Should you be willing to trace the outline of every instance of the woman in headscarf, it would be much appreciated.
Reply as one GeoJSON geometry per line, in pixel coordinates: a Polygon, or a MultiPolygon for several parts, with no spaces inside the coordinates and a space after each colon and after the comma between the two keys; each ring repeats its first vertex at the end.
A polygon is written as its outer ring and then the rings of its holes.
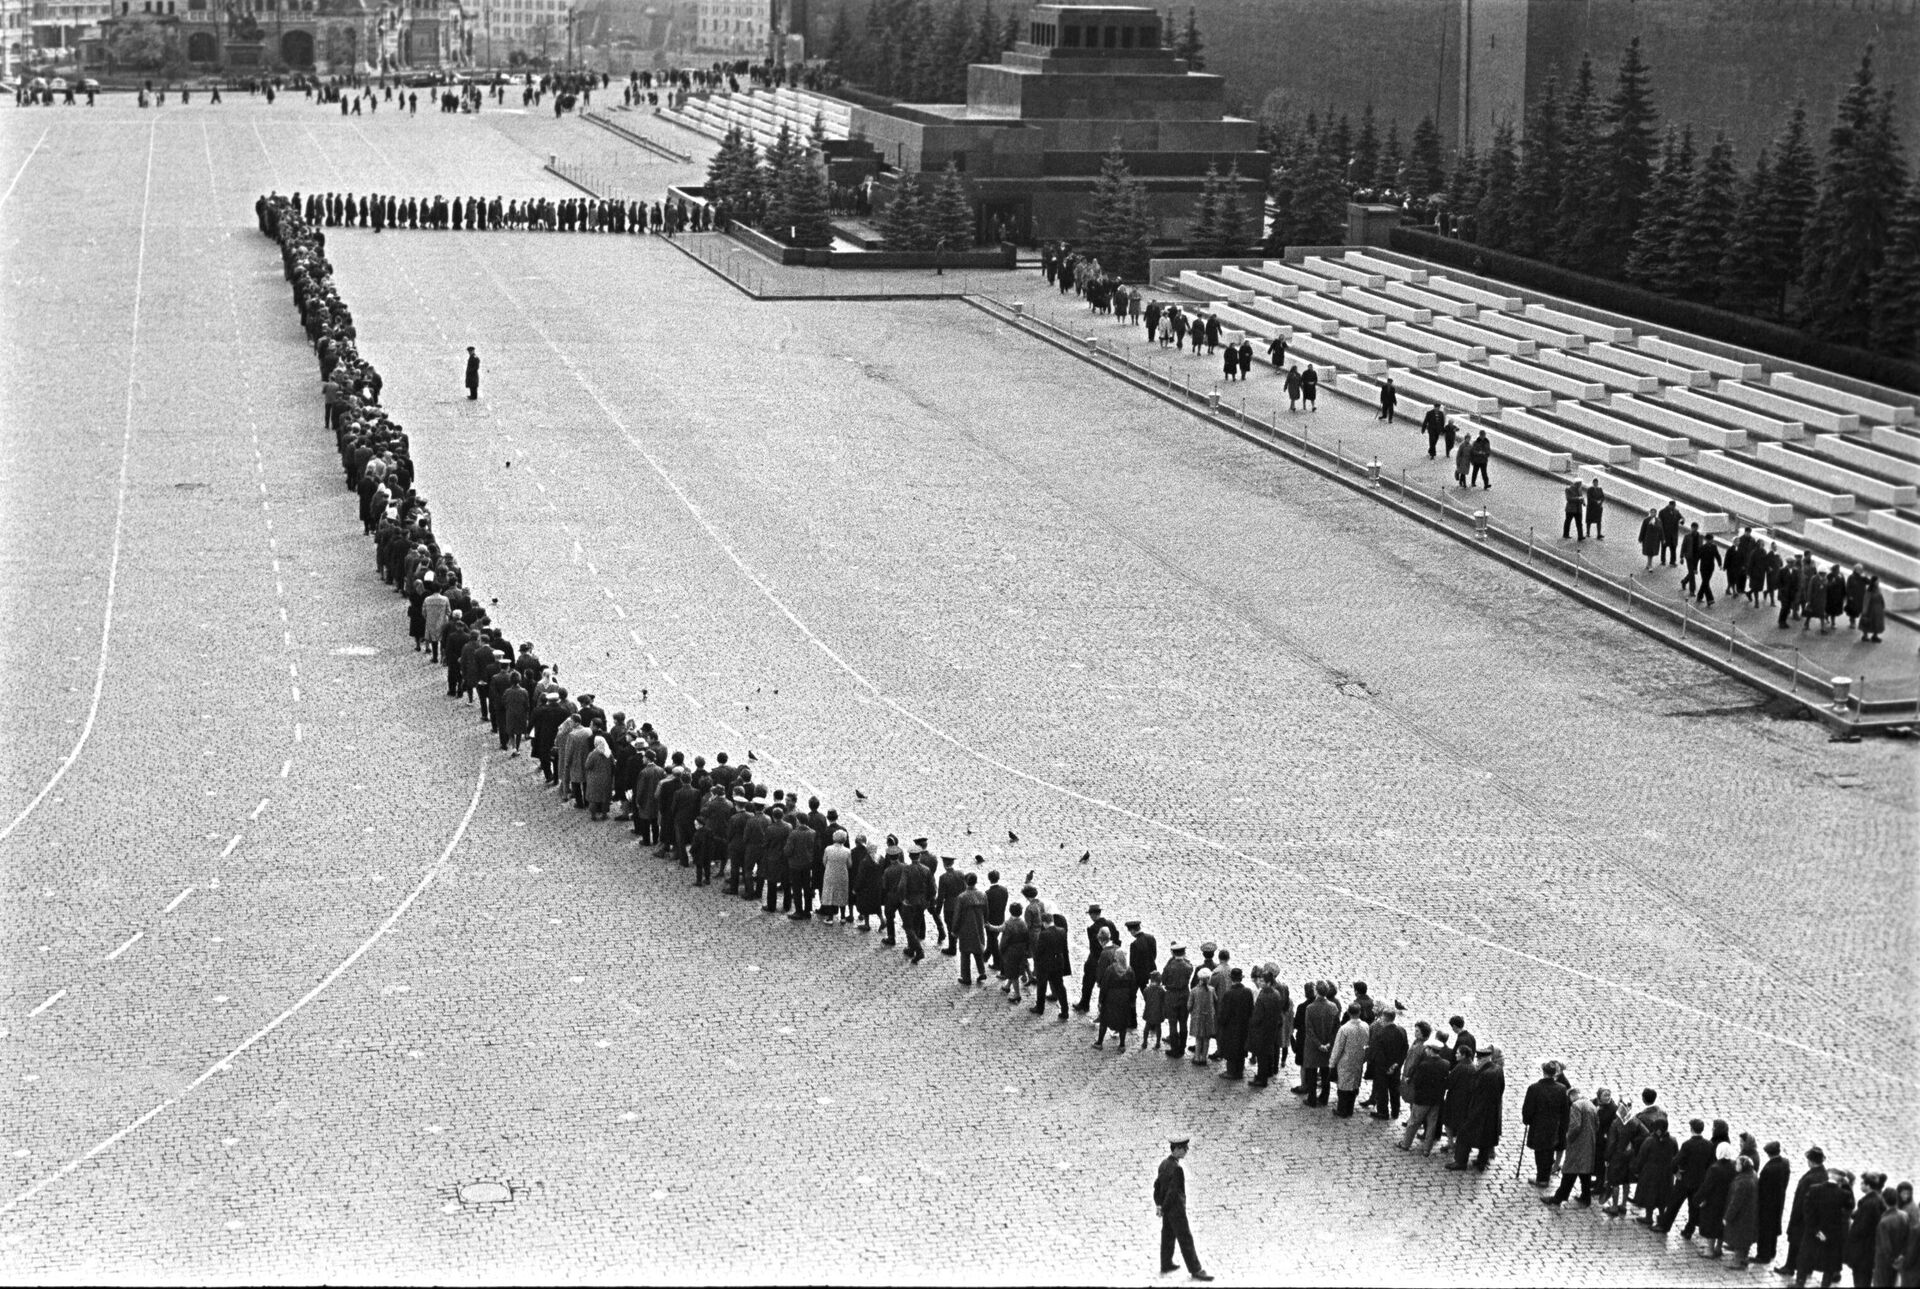
{"type": "Polygon", "coordinates": [[[1715,1162],[1711,1165],[1692,1198],[1690,1215],[1696,1220],[1698,1231],[1710,1241],[1704,1257],[1721,1258],[1725,1224],[1725,1213],[1729,1200],[1732,1182],[1737,1172],[1738,1151],[1731,1141],[1722,1139],[1715,1145],[1715,1162]]]}
{"type": "Polygon", "coordinates": [[[1001,931],[998,949],[998,967],[1003,980],[1003,992],[1012,1004],[1021,1002],[1020,984],[1026,973],[1029,953],[1029,927],[1023,915],[1024,909],[1020,902],[1009,904],[1007,920],[1001,931]]]}
{"type": "Polygon", "coordinates": [[[585,792],[591,819],[600,820],[608,817],[611,799],[614,762],[610,745],[604,735],[596,729],[584,766],[585,792]]]}
{"type": "Polygon", "coordinates": [[[1757,1175],[1753,1159],[1742,1152],[1735,1161],[1736,1171],[1730,1183],[1721,1219],[1720,1247],[1732,1253],[1731,1267],[1736,1270],[1743,1269],[1748,1265],[1749,1249],[1758,1235],[1758,1192],[1757,1175]]]}

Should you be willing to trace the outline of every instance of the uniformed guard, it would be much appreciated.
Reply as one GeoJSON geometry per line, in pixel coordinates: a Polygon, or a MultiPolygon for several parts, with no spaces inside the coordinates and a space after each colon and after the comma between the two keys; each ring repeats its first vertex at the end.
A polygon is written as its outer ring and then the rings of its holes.
{"type": "Polygon", "coordinates": [[[1177,1137],[1170,1140],[1170,1154],[1160,1165],[1154,1186],[1154,1200],[1161,1219],[1160,1270],[1163,1275],[1177,1269],[1173,1259],[1176,1242],[1191,1278],[1198,1281],[1210,1281],[1215,1278],[1201,1267],[1187,1219],[1185,1177],[1181,1162],[1189,1149],[1189,1138],[1177,1137]]]}

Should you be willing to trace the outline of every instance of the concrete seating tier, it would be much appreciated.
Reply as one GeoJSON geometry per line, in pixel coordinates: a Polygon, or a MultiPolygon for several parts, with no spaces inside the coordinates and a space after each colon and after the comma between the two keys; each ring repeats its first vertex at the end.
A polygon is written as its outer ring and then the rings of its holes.
{"type": "MultiPolygon", "coordinates": [[[[1542,362],[1519,359],[1504,355],[1495,355],[1489,359],[1487,366],[1494,372],[1523,386],[1542,390],[1577,401],[1598,400],[1607,396],[1606,386],[1597,381],[1587,380],[1553,370],[1542,362]]],[[[1553,355],[1559,351],[1546,351],[1553,355]]]]}
{"type": "Polygon", "coordinates": [[[1434,279],[1430,277],[1425,287],[1416,287],[1400,281],[1391,282],[1383,289],[1385,293],[1404,302],[1429,309],[1435,316],[1449,316],[1462,319],[1473,319],[1479,312],[1479,306],[1473,303],[1438,294],[1432,290],[1434,279]]]}
{"type": "Polygon", "coordinates": [[[1515,382],[1478,367],[1455,363],[1446,363],[1435,370],[1437,375],[1455,385],[1523,407],[1550,407],[1555,401],[1551,392],[1515,382]]]}
{"type": "Polygon", "coordinates": [[[1912,549],[1920,549],[1920,522],[1890,510],[1872,510],[1865,517],[1867,527],[1870,531],[1892,540],[1912,549]]]}
{"type": "Polygon", "coordinates": [[[1277,335],[1291,339],[1293,332],[1291,327],[1271,321],[1251,312],[1226,304],[1214,304],[1209,311],[1221,319],[1223,325],[1232,325],[1265,341],[1272,341],[1277,335]]]}
{"type": "Polygon", "coordinates": [[[1588,357],[1628,370],[1653,376],[1663,383],[1698,388],[1708,388],[1713,380],[1712,373],[1700,368],[1694,368],[1665,360],[1629,347],[1601,344],[1588,347],[1588,357]]]}
{"type": "Polygon", "coordinates": [[[1906,586],[1920,586],[1920,559],[1909,550],[1899,550],[1887,544],[1885,539],[1871,531],[1825,519],[1809,519],[1803,527],[1801,537],[1807,546],[1848,562],[1857,562],[1893,581],[1906,586]]]}
{"type": "Polygon", "coordinates": [[[1364,329],[1348,328],[1341,332],[1339,338],[1341,344],[1383,359],[1395,365],[1421,369],[1438,367],[1439,357],[1433,352],[1408,347],[1364,329]]]}
{"type": "Polygon", "coordinates": [[[1632,395],[1611,395],[1605,402],[1606,409],[1620,419],[1635,421],[1649,428],[1679,435],[1695,444],[1718,449],[1741,448],[1747,446],[1747,435],[1744,430],[1711,423],[1667,405],[1661,400],[1644,400],[1632,395]]]}
{"type": "Polygon", "coordinates": [[[1179,288],[1183,293],[1205,299],[1245,303],[1254,299],[1255,293],[1252,289],[1237,287],[1220,281],[1205,274],[1189,270],[1181,273],[1176,281],[1179,288]]]}
{"type": "Polygon", "coordinates": [[[1645,460],[1639,463],[1638,474],[1651,485],[1664,487],[1675,494],[1755,522],[1773,525],[1790,522],[1795,515],[1791,503],[1760,497],[1732,484],[1668,461],[1645,460]]]}
{"type": "Polygon", "coordinates": [[[1846,492],[1863,502],[1884,506],[1910,506],[1915,503],[1917,490],[1914,485],[1898,483],[1849,469],[1817,455],[1802,447],[1763,442],[1757,446],[1755,454],[1760,462],[1780,473],[1789,475],[1818,487],[1846,492]]]}
{"type": "Polygon", "coordinates": [[[1260,272],[1277,281],[1290,283],[1305,290],[1330,295],[1339,295],[1343,285],[1334,279],[1310,273],[1298,267],[1279,261],[1268,260],[1261,263],[1260,272]]]}
{"type": "Polygon", "coordinates": [[[1598,383],[1607,388],[1629,393],[1650,394],[1658,392],[1661,382],[1657,376],[1636,372],[1600,361],[1595,352],[1605,346],[1594,346],[1583,352],[1586,356],[1577,356],[1562,350],[1549,349],[1538,355],[1540,365],[1585,381],[1598,383]]]}
{"type": "Polygon", "coordinates": [[[1224,281],[1271,295],[1284,300],[1296,299],[1301,289],[1297,284],[1281,281],[1266,275],[1235,266],[1226,266],[1221,269],[1217,276],[1224,281]]]}
{"type": "Polygon", "coordinates": [[[1567,332],[1580,335],[1592,340],[1610,343],[1625,343],[1633,340],[1632,328],[1594,321],[1578,315],[1536,304],[1525,307],[1524,316],[1529,320],[1567,332]]]}
{"type": "MultiPolygon", "coordinates": [[[[1499,397],[1453,382],[1448,375],[1448,366],[1443,366],[1431,374],[1400,368],[1392,369],[1390,373],[1403,395],[1423,400],[1428,404],[1440,404],[1452,412],[1462,412],[1475,415],[1494,416],[1501,410],[1499,397]]],[[[1377,405],[1377,390],[1374,401],[1377,405]]]]}
{"type": "Polygon", "coordinates": [[[1623,444],[1639,455],[1657,457],[1689,455],[1694,449],[1690,441],[1665,430],[1613,415],[1609,409],[1581,403],[1566,403],[1557,406],[1550,415],[1576,429],[1610,443],[1623,444]]]}
{"type": "Polygon", "coordinates": [[[1449,317],[1434,318],[1432,325],[1434,330],[1451,338],[1495,352],[1502,352],[1518,356],[1533,356],[1539,347],[1537,339],[1513,335],[1449,317]]]}
{"type": "Polygon", "coordinates": [[[1391,321],[1384,330],[1388,338],[1414,349],[1422,350],[1439,357],[1462,362],[1485,362],[1489,355],[1485,346],[1453,338],[1442,334],[1433,327],[1391,321]]]}
{"type": "Polygon", "coordinates": [[[1430,324],[1433,317],[1431,310],[1395,299],[1380,292],[1349,285],[1342,293],[1341,300],[1348,305],[1389,319],[1418,324],[1430,324]]]}
{"type": "Polygon", "coordinates": [[[1302,260],[1302,267],[1309,272],[1337,280],[1349,285],[1373,289],[1383,287],[1387,280],[1386,276],[1349,263],[1340,258],[1331,259],[1311,256],[1302,260]]]}
{"type": "Polygon", "coordinates": [[[1246,310],[1290,326],[1301,334],[1334,335],[1341,329],[1338,321],[1299,307],[1296,303],[1256,295],[1254,299],[1245,302],[1243,306],[1246,310]]]}
{"type": "Polygon", "coordinates": [[[1815,383],[1790,373],[1778,372],[1769,377],[1769,386],[1782,394],[1810,404],[1858,415],[1863,421],[1899,426],[1913,424],[1916,418],[1915,410],[1912,406],[1883,402],[1815,383]]]}
{"type": "Polygon", "coordinates": [[[1806,445],[1811,451],[1853,468],[1896,482],[1920,485],[1920,463],[1880,451],[1854,439],[1834,434],[1815,434],[1806,439],[1806,445]]]}
{"type": "Polygon", "coordinates": [[[1498,416],[1501,424],[1512,430],[1526,433],[1531,438],[1584,461],[1611,464],[1622,464],[1633,459],[1633,449],[1624,444],[1603,441],[1539,412],[1505,407],[1498,416]]]}
{"type": "Polygon", "coordinates": [[[1344,256],[1348,262],[1368,271],[1377,273],[1385,277],[1415,285],[1421,285],[1429,280],[1429,272],[1394,262],[1383,260],[1358,252],[1349,252],[1344,256]]]}
{"type": "Polygon", "coordinates": [[[1512,336],[1534,341],[1539,347],[1554,347],[1570,349],[1584,349],[1587,343],[1586,336],[1577,333],[1555,329],[1521,317],[1500,313],[1489,313],[1476,319],[1481,326],[1512,336]]]}
{"type": "Polygon", "coordinates": [[[1796,421],[1805,426],[1832,432],[1849,432],[1859,430],[1861,417],[1856,413],[1835,411],[1792,398],[1767,388],[1724,380],[1717,383],[1712,392],[1718,396],[1788,421],[1796,421]]]}
{"type": "Polygon", "coordinates": [[[1891,427],[1873,426],[1867,432],[1867,440],[1873,448],[1914,461],[1920,461],[1920,435],[1891,427]]]}
{"type": "MultiPolygon", "coordinates": [[[[1660,510],[1669,502],[1682,500],[1675,490],[1618,467],[1594,467],[1604,471],[1605,490],[1613,500],[1643,510],[1660,510]]],[[[1733,517],[1723,510],[1696,507],[1691,512],[1683,508],[1683,523],[1699,523],[1703,533],[1720,534],[1731,531],[1734,527],[1733,517]]]]}
{"type": "Polygon", "coordinates": [[[1475,305],[1480,309],[1501,312],[1519,312],[1523,306],[1523,297],[1486,290],[1461,283],[1443,275],[1431,275],[1425,284],[1427,290],[1447,298],[1475,305]]]}
{"type": "Polygon", "coordinates": [[[1735,380],[1759,380],[1762,376],[1761,364],[1726,358],[1680,345],[1655,336],[1643,336],[1635,343],[1641,351],[1684,367],[1707,371],[1713,375],[1735,380]]]}
{"type": "Polygon", "coordinates": [[[1385,377],[1389,370],[1389,363],[1383,358],[1364,353],[1333,340],[1322,337],[1296,336],[1289,344],[1289,361],[1297,357],[1317,366],[1337,368],[1371,378],[1385,377]]]}
{"type": "Polygon", "coordinates": [[[1784,500],[1795,508],[1819,515],[1849,514],[1855,509],[1856,500],[1853,494],[1799,479],[1761,463],[1715,451],[1697,453],[1690,466],[1704,474],[1764,497],[1784,500]]]}
{"type": "Polygon", "coordinates": [[[1805,428],[1800,422],[1782,420],[1725,399],[1713,393],[1675,387],[1664,392],[1663,402],[1701,420],[1743,431],[1752,437],[1784,442],[1804,438],[1805,428]]]}
{"type": "Polygon", "coordinates": [[[1332,317],[1348,325],[1365,328],[1382,329],[1388,321],[1383,314],[1345,303],[1347,298],[1344,294],[1339,298],[1324,296],[1318,298],[1302,297],[1296,302],[1302,306],[1332,317]]]}

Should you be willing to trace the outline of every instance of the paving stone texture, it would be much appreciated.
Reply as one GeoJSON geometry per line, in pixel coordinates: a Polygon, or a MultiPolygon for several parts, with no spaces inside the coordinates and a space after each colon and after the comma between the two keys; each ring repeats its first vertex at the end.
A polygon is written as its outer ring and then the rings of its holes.
{"type": "MultiPolygon", "coordinates": [[[[1148,1054],[1091,1051],[1088,1032],[958,987],[948,958],[909,968],[868,934],[765,917],[557,803],[406,645],[404,604],[379,583],[321,418],[313,363],[251,201],[268,187],[566,195],[546,156],[611,145],[589,124],[512,113],[347,119],[291,98],[141,113],[121,103],[0,115],[5,613],[1,1078],[0,1273],[10,1280],[1150,1281],[1156,1267],[1149,1183],[1169,1131],[1192,1132],[1193,1221],[1203,1255],[1228,1282],[1761,1283],[1587,1211],[1546,1213],[1509,1164],[1466,1179],[1392,1151],[1381,1125],[1335,1119],[1148,1054]],[[510,1198],[462,1205],[472,1182],[502,1182],[510,1198]]],[[[1660,1085],[1670,1106],[1901,1176],[1915,1165],[1914,759],[1897,743],[1832,744],[1812,722],[1770,720],[1749,690],[956,302],[751,303],[690,258],[651,239],[340,231],[328,247],[446,540],[517,637],[684,748],[753,756],[772,783],[817,790],[872,837],[890,830],[1036,880],[1058,909],[1098,901],[1169,940],[1213,939],[1291,978],[1366,979],[1432,1020],[1457,1010],[1509,1055],[1509,1143],[1529,1069],[1558,1056],[1583,1087],[1660,1085]],[[459,390],[464,345],[486,359],[483,401],[459,390]]]]}

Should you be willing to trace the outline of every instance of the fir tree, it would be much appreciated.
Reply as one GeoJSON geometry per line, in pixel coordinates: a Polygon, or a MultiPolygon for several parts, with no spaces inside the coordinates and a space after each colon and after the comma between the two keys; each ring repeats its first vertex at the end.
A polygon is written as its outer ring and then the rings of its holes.
{"type": "Polygon", "coordinates": [[[1648,289],[1665,292],[1673,290],[1673,250],[1682,226],[1686,201],[1693,182],[1694,153],[1690,126],[1681,132],[1668,128],[1661,148],[1659,166],[1643,200],[1644,212],[1623,270],[1627,280],[1648,289]]]}
{"type": "Polygon", "coordinates": [[[1127,166],[1117,138],[1104,160],[1091,198],[1082,214],[1082,242],[1085,249],[1106,271],[1132,280],[1146,275],[1150,235],[1143,188],[1127,166]]]}
{"type": "Polygon", "coordinates": [[[1319,131],[1314,148],[1290,173],[1290,190],[1287,196],[1289,232],[1294,245],[1328,245],[1340,242],[1345,238],[1347,192],[1342,175],[1344,166],[1333,130],[1319,131]]]}
{"type": "Polygon", "coordinates": [[[855,32],[847,4],[843,1],[837,9],[823,55],[840,68],[842,75],[851,73],[856,40],[855,32]]]}
{"type": "Polygon", "coordinates": [[[1026,39],[1026,31],[1022,14],[1017,5],[1009,9],[1000,37],[1000,52],[1011,51],[1019,43],[1026,39]]]}
{"type": "Polygon", "coordinates": [[[1190,252],[1197,257],[1212,257],[1219,254],[1220,233],[1219,206],[1221,194],[1221,178],[1215,165],[1210,164],[1195,202],[1188,240],[1190,252]]]}
{"type": "Polygon", "coordinates": [[[1353,145],[1352,156],[1352,176],[1357,186],[1374,186],[1380,163],[1380,143],[1376,127],[1373,104],[1369,100],[1363,107],[1359,131],[1353,145]]]}
{"type": "Polygon", "coordinates": [[[1474,235],[1477,243],[1497,249],[1505,249],[1512,244],[1520,156],[1511,122],[1502,121],[1495,131],[1491,146],[1482,165],[1479,197],[1474,210],[1474,235]]]}
{"type": "Polygon", "coordinates": [[[1380,190],[1400,191],[1402,181],[1401,172],[1405,165],[1399,134],[1397,120],[1389,122],[1384,141],[1381,146],[1376,169],[1372,177],[1373,185],[1380,190]]]}
{"type": "Polygon", "coordinates": [[[1469,216],[1477,204],[1480,193],[1480,165],[1478,155],[1472,142],[1469,138],[1458,152],[1455,165],[1449,178],[1445,192],[1448,209],[1458,219],[1469,216]]]}
{"type": "Polygon", "coordinates": [[[1804,322],[1824,339],[1850,344],[1865,344],[1871,331],[1868,295],[1871,282],[1885,257],[1895,211],[1905,190],[1905,169],[1892,119],[1892,96],[1877,89],[1870,45],[1854,80],[1839,102],[1821,188],[1807,228],[1802,276],[1804,322]]]}
{"type": "Polygon", "coordinates": [[[1684,298],[1712,304],[1717,298],[1721,264],[1738,207],[1737,182],[1732,146],[1723,133],[1716,136],[1693,183],[1671,249],[1670,291],[1684,298]]]}
{"type": "Polygon", "coordinates": [[[956,164],[949,160],[926,216],[927,237],[936,249],[951,252],[970,250],[974,244],[976,224],[973,207],[962,176],[956,164]]]}
{"type": "Polygon", "coordinates": [[[1423,117],[1413,134],[1408,169],[1409,196],[1420,199],[1427,199],[1443,191],[1446,185],[1446,176],[1440,135],[1432,115],[1423,117]]]}
{"type": "Polygon", "coordinates": [[[925,204],[917,177],[902,172],[898,177],[894,194],[881,214],[880,231],[888,250],[915,251],[927,249],[930,244],[927,232],[925,204]]]}
{"type": "Polygon", "coordinates": [[[815,167],[809,154],[803,149],[796,149],[784,169],[775,175],[773,181],[781,216],[779,223],[770,221],[768,231],[796,246],[818,248],[830,247],[834,238],[829,221],[829,208],[824,178],[815,167]]]}
{"type": "Polygon", "coordinates": [[[1884,259],[1872,276],[1869,287],[1870,343],[1876,351],[1907,361],[1920,361],[1920,181],[1915,182],[1898,208],[1891,227],[1884,259]]]}
{"type": "Polygon", "coordinates": [[[1617,73],[1616,87],[1605,113],[1606,130],[1602,155],[1606,184],[1602,201],[1591,210],[1596,224],[1592,245],[1595,269],[1611,276],[1619,274],[1634,243],[1658,150],[1655,112],[1650,91],[1650,73],[1642,58],[1638,36],[1629,42],[1617,73]]]}
{"type": "Polygon", "coordinates": [[[1516,174],[1507,231],[1507,248],[1517,254],[1543,259],[1553,240],[1554,213],[1563,183],[1562,167],[1564,144],[1561,108],[1557,78],[1549,74],[1541,93],[1528,108],[1523,146],[1516,174]]]}
{"type": "Polygon", "coordinates": [[[1253,239],[1248,227],[1247,211],[1242,191],[1243,181],[1235,161],[1224,179],[1219,199],[1217,218],[1221,255],[1230,257],[1244,255],[1253,239]]]}
{"type": "Polygon", "coordinates": [[[1788,295],[1802,277],[1805,234],[1818,193],[1818,165],[1811,142],[1804,103],[1797,101],[1776,141],[1770,200],[1766,214],[1765,265],[1775,284],[1774,316],[1783,319],[1788,316],[1788,295]]]}
{"type": "MultiPolygon", "coordinates": [[[[1001,53],[1002,25],[995,11],[992,0],[985,0],[966,58],[968,64],[997,64],[1001,53]]],[[[961,73],[962,88],[965,88],[966,72],[964,67],[961,73]]]]}
{"type": "Polygon", "coordinates": [[[1338,171],[1344,181],[1354,176],[1351,164],[1353,153],[1353,136],[1350,122],[1346,114],[1341,114],[1332,126],[1332,154],[1337,164],[1338,171]]]}
{"type": "Polygon", "coordinates": [[[1186,61],[1190,72],[1205,71],[1204,42],[1198,27],[1195,8],[1190,5],[1185,25],[1175,38],[1172,47],[1175,54],[1186,61]]]}
{"type": "Polygon", "coordinates": [[[1597,257],[1592,244],[1598,226],[1589,216],[1604,189],[1605,180],[1601,162],[1601,124],[1595,77],[1590,57],[1583,57],[1565,108],[1561,165],[1562,188],[1555,212],[1555,232],[1548,248],[1552,261],[1582,271],[1591,270],[1597,257]]]}
{"type": "Polygon", "coordinates": [[[737,181],[738,165],[744,139],[741,129],[736,126],[728,131],[708,165],[706,185],[710,199],[724,213],[737,217],[737,181]]]}
{"type": "Polygon", "coordinates": [[[756,203],[757,217],[752,222],[770,228],[783,229],[791,222],[786,200],[785,180],[790,173],[796,155],[803,155],[804,151],[793,139],[790,129],[783,123],[774,143],[765,153],[765,180],[758,185],[764,196],[756,203]]]}
{"type": "Polygon", "coordinates": [[[1772,269],[1769,224],[1774,197],[1774,173],[1768,151],[1763,147],[1741,188],[1738,205],[1720,267],[1718,298],[1723,307],[1757,316],[1778,315],[1781,279],[1772,269]]]}

